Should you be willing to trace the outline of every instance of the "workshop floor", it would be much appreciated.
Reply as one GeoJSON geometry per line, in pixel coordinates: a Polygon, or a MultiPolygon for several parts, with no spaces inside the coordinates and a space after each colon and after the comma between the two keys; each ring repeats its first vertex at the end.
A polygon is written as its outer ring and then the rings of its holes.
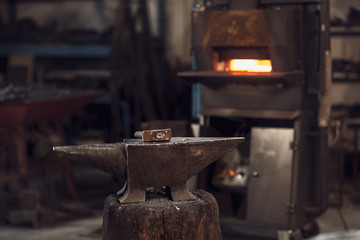
{"type": "MultiPolygon", "coordinates": [[[[75,167],[74,174],[76,184],[79,190],[80,200],[74,201],[67,198],[66,187],[55,184],[55,189],[58,201],[67,209],[72,209],[76,212],[81,212],[78,217],[71,217],[56,223],[48,224],[38,228],[34,228],[21,226],[3,225],[0,226],[0,240],[49,240],[47,239],[55,240],[65,239],[72,240],[86,240],[101,239],[101,233],[102,219],[101,210],[103,202],[108,194],[114,191],[111,177],[96,170],[75,167]]],[[[344,197],[344,202],[340,213],[338,208],[330,207],[325,214],[318,218],[317,222],[319,223],[321,233],[340,232],[344,232],[346,228],[351,231],[360,229],[360,203],[355,195],[348,192],[344,197]],[[343,216],[344,221],[340,220],[343,216]]],[[[277,233],[272,230],[249,227],[238,225],[236,220],[222,219],[223,240],[245,239],[264,240],[276,239],[277,233]]],[[[62,180],[61,176],[54,176],[60,181],[62,180]]]]}

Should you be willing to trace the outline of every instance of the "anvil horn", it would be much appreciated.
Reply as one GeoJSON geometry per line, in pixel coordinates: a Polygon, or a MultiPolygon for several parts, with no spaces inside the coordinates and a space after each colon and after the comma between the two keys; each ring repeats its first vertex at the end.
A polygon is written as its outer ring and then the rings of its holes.
{"type": "Polygon", "coordinates": [[[208,141],[196,142],[189,144],[189,148],[187,149],[188,159],[190,160],[187,164],[187,177],[188,179],[197,174],[206,167],[215,161],[223,156],[230,151],[235,148],[244,141],[244,137],[236,137],[232,138],[220,138],[208,141]]]}
{"type": "Polygon", "coordinates": [[[120,177],[123,179],[126,179],[126,161],[125,148],[123,143],[116,143],[112,144],[96,144],[76,146],[63,146],[53,147],[53,150],[57,152],[63,156],[83,164],[97,168],[106,172],[113,176],[120,177]]]}

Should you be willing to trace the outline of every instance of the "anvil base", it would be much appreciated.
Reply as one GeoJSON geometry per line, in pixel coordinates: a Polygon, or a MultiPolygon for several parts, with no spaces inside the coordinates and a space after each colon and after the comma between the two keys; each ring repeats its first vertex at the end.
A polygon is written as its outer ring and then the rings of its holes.
{"type": "Polygon", "coordinates": [[[117,195],[109,195],[105,201],[103,217],[103,225],[102,240],[108,240],[152,239],[177,240],[193,239],[202,240],[217,240],[221,239],[221,234],[219,222],[219,214],[217,202],[211,194],[201,190],[194,192],[196,200],[192,201],[172,201],[163,196],[147,196],[148,200],[138,203],[119,203],[117,195]]]}

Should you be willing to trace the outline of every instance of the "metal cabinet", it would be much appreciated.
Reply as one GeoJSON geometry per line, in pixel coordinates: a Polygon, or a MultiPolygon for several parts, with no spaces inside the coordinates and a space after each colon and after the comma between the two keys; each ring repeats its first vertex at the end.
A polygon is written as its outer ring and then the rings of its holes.
{"type": "Polygon", "coordinates": [[[250,159],[248,195],[247,219],[250,221],[260,221],[264,223],[270,222],[282,228],[286,228],[289,222],[289,205],[291,201],[291,174],[293,162],[293,151],[291,147],[294,137],[294,129],[290,128],[275,128],[253,127],[251,130],[250,159]]]}

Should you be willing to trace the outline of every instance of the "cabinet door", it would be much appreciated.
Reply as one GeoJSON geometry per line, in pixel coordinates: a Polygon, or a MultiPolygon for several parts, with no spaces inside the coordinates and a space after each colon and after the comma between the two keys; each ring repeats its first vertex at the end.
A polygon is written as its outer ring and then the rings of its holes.
{"type": "Polygon", "coordinates": [[[272,225],[279,228],[286,228],[289,223],[289,208],[291,188],[291,179],[293,152],[290,146],[294,138],[294,129],[290,128],[269,128],[255,127],[251,129],[250,164],[250,174],[248,196],[247,218],[248,220],[272,225]]]}

